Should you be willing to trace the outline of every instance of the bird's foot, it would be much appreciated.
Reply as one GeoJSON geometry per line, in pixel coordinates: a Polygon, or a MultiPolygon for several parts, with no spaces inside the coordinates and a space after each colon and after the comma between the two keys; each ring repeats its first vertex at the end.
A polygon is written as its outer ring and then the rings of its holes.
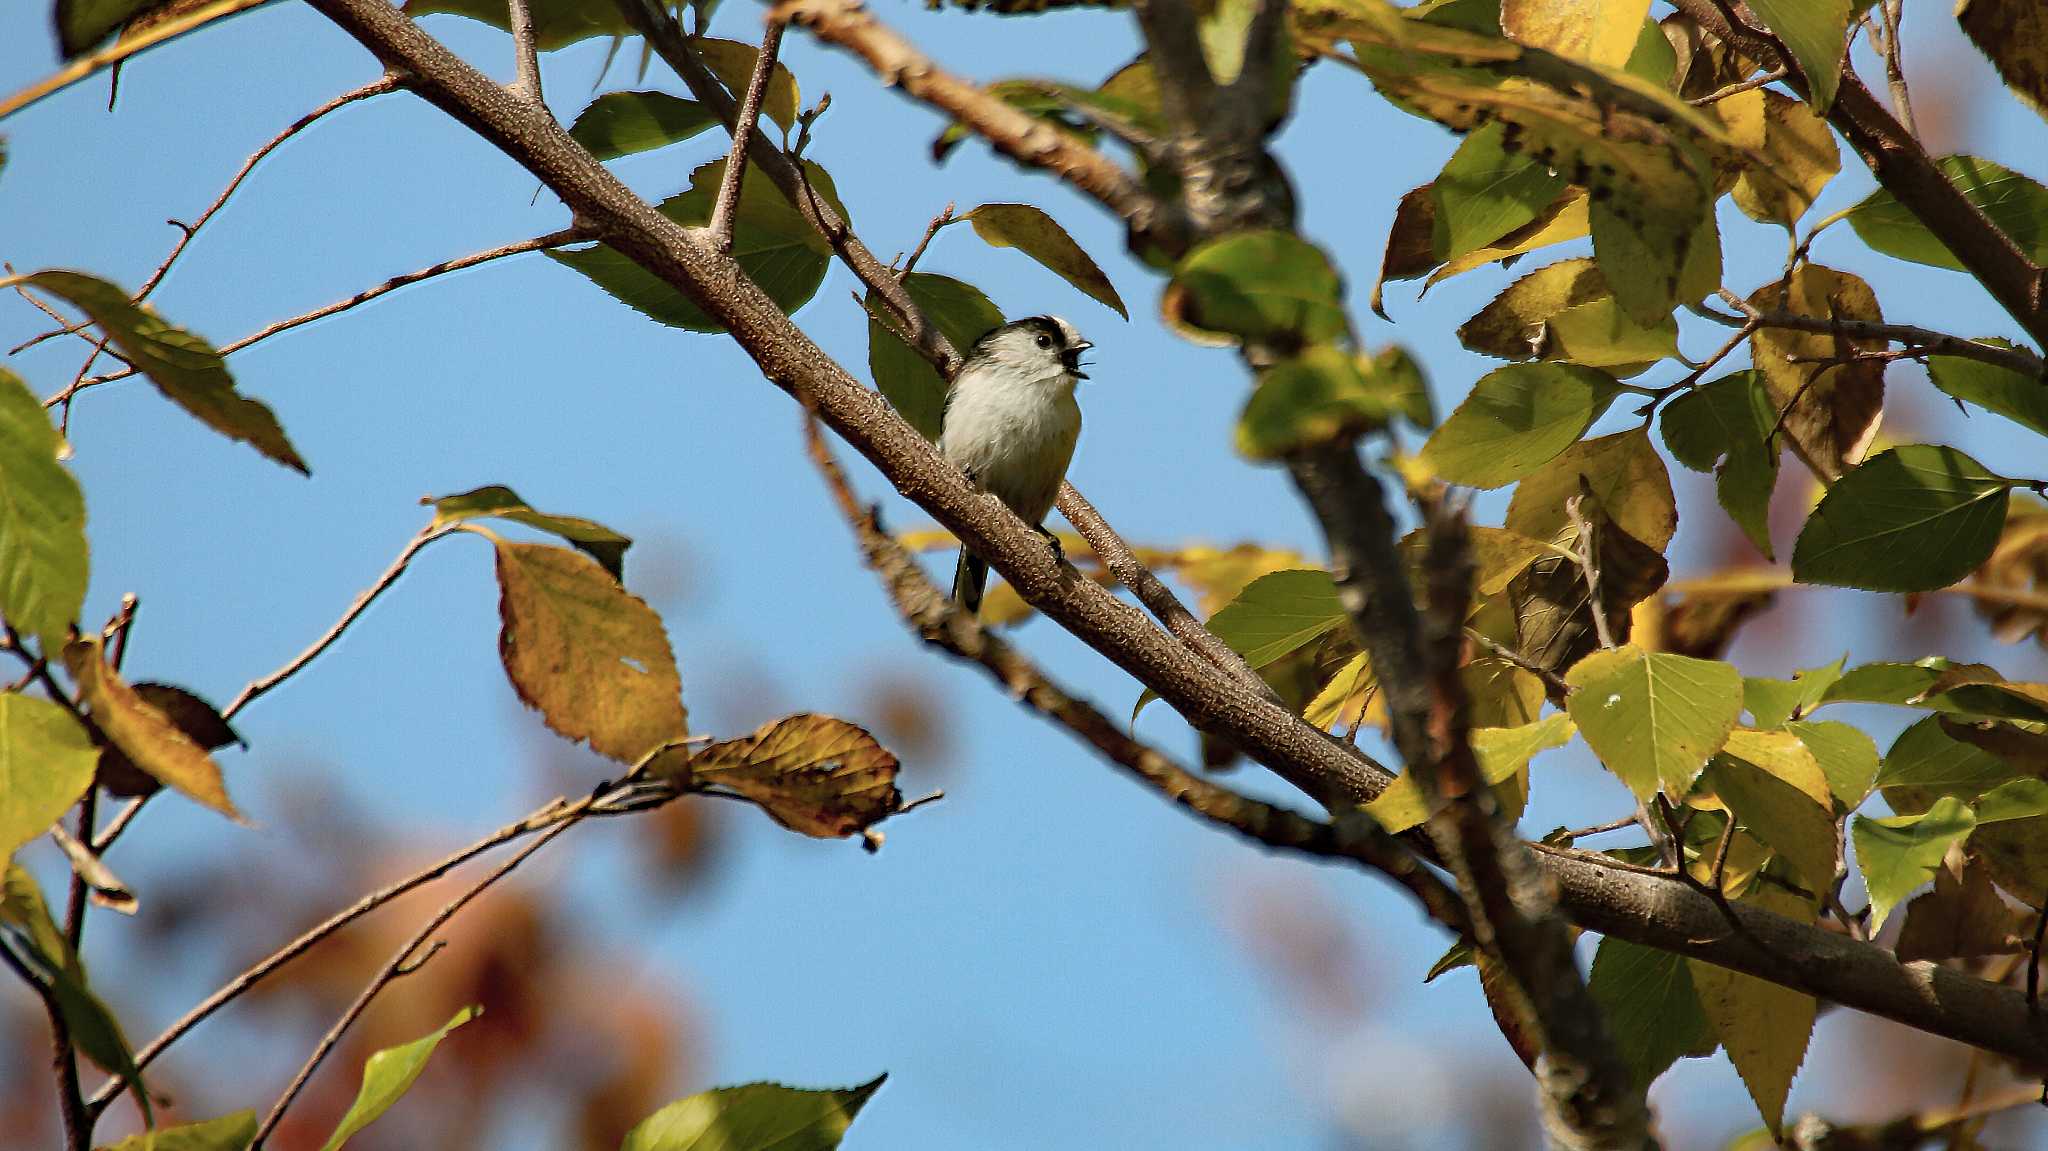
{"type": "Polygon", "coordinates": [[[1061,542],[1056,534],[1041,524],[1035,525],[1035,530],[1043,537],[1049,548],[1053,559],[1056,564],[1063,564],[1067,562],[1061,542]]]}

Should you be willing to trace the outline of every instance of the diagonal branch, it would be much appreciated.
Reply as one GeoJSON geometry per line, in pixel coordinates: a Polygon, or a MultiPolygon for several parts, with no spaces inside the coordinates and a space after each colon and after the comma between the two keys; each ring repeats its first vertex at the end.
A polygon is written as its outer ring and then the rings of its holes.
{"type": "Polygon", "coordinates": [[[745,174],[750,143],[757,132],[763,96],[775,68],[785,25],[779,22],[770,22],[765,33],[746,92],[738,110],[736,122],[732,126],[732,145],[708,226],[711,236],[721,252],[730,253],[733,245],[734,220],[745,174]]]}

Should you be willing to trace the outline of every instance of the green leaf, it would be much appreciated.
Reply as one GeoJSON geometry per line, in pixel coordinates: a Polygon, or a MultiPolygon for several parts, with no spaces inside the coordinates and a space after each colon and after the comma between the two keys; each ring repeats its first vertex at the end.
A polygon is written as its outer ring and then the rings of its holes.
{"type": "Polygon", "coordinates": [[[1037,207],[1016,203],[983,204],[960,217],[970,222],[977,236],[992,246],[1016,248],[1051,270],[1079,290],[1128,319],[1128,310],[1105,273],[1056,221],[1037,207]]]}
{"type": "Polygon", "coordinates": [[[548,728],[573,741],[587,741],[593,751],[624,763],[634,763],[652,750],[689,734],[674,654],[659,616],[587,555],[560,547],[493,540],[501,595],[500,655],[519,699],[539,712],[548,728]]]}
{"type": "Polygon", "coordinates": [[[1348,623],[1348,618],[1337,596],[1335,584],[1327,572],[1316,570],[1288,570],[1266,574],[1246,585],[1234,600],[1217,611],[1206,624],[1212,632],[1256,670],[1267,666],[1348,623]]]}
{"type": "Polygon", "coordinates": [[[1472,350],[1507,359],[1541,359],[1615,370],[1617,374],[1631,375],[1657,360],[1677,354],[1677,326],[1666,307],[1661,317],[1638,322],[1618,300],[1607,273],[1591,259],[1576,258],[1546,266],[1519,279],[1458,329],[1459,341],[1472,350]]]}
{"type": "Polygon", "coordinates": [[[17,376],[0,368],[0,614],[22,633],[38,637],[47,650],[61,645],[69,625],[77,619],[88,584],[89,561],[83,496],[75,479],[56,459],[62,442],[41,404],[17,376]]]}
{"type": "Polygon", "coordinates": [[[47,270],[0,281],[0,287],[25,284],[69,300],[108,336],[112,346],[167,397],[203,423],[231,439],[246,442],[268,458],[305,474],[309,470],[290,442],[269,407],[238,392],[220,354],[204,340],[161,319],[152,309],[131,303],[125,292],[107,281],[73,271],[47,270]]]}
{"type": "Polygon", "coordinates": [[[1930,880],[1950,846],[1967,837],[1978,822],[1971,809],[1952,796],[1941,797],[1923,814],[1884,818],[1856,817],[1851,826],[1852,841],[1869,894],[1872,917],[1870,928],[1873,935],[1881,928],[1890,911],[1912,891],[1930,880]]]}
{"type": "Polygon", "coordinates": [[[96,638],[66,644],[61,658],[94,722],[108,741],[144,772],[207,807],[240,822],[242,816],[228,796],[220,768],[204,748],[154,705],[143,698],[104,661],[100,640],[96,638]]]}
{"type": "Polygon", "coordinates": [[[1441,263],[1490,244],[1531,221],[1564,190],[1565,180],[1525,153],[1510,153],[1504,148],[1505,125],[1495,123],[1470,132],[1433,183],[1435,237],[1433,245],[1441,263]]]}
{"type": "Polygon", "coordinates": [[[1991,555],[2005,520],[2011,483],[1955,449],[1928,445],[1908,445],[1887,450],[1848,472],[1829,489],[1799,535],[1792,557],[1792,573],[1797,582],[1900,592],[1933,590],[1959,582],[1991,555]]]}
{"type": "Polygon", "coordinates": [[[0,858],[8,858],[19,847],[43,833],[91,787],[98,754],[82,725],[68,712],[55,702],[16,693],[0,694],[0,858]]]}
{"type": "Polygon", "coordinates": [[[166,0],[59,0],[54,8],[60,52],[67,60],[82,54],[106,39],[134,17],[163,5],[166,0]]]}
{"type": "MultiPolygon", "coordinates": [[[[1672,310],[1677,306],[1694,304],[1721,286],[1721,245],[1717,221],[1710,205],[1702,209],[1675,246],[1664,246],[1665,236],[1654,245],[1636,219],[1634,206],[1608,199],[1593,202],[1589,207],[1589,228],[1594,242],[1596,259],[1616,300],[1616,312],[1635,325],[1673,325],[1672,310]]],[[[1677,356],[1675,346],[1666,355],[1677,356]]]]}
{"type": "Polygon", "coordinates": [[[1807,80],[1814,111],[1825,114],[1835,98],[1843,66],[1848,25],[1857,7],[1849,0],[1752,0],[1751,6],[1789,50],[1807,80]]]}
{"type": "Polygon", "coordinates": [[[1684,794],[1710,758],[1724,746],[1742,710],[1741,673],[1724,663],[1664,653],[1646,653],[1632,645],[1591,654],[1572,667],[1565,679],[1576,689],[1567,700],[1569,713],[1596,754],[1638,797],[1646,800],[1661,788],[1672,795],[1684,794]]]}
{"type": "MultiPolygon", "coordinates": [[[[758,48],[752,44],[725,39],[699,38],[690,41],[708,67],[731,93],[736,104],[744,98],[758,59],[758,48]]],[[[785,64],[778,59],[763,95],[762,112],[786,133],[795,126],[800,103],[800,93],[793,75],[785,64]]]]}
{"type": "Polygon", "coordinates": [[[1880,789],[1909,788],[1939,795],[1954,796],[1968,802],[2019,776],[2019,772],[2004,760],[1972,744],[1950,737],[1939,716],[1929,716],[1901,732],[1886,755],[1874,784],[1880,789]]]}
{"type": "Polygon", "coordinates": [[[2020,820],[2033,819],[2048,813],[2048,780],[2033,778],[2019,778],[2000,785],[1985,793],[1972,805],[1979,825],[2020,820]]]}
{"type": "Polygon", "coordinates": [[[1638,1085],[1645,1088],[1682,1056],[1710,1054],[1715,1043],[1712,1026],[1702,1011],[1686,958],[1607,935],[1599,942],[1586,988],[1601,1010],[1610,1035],[1638,1085]]]}
{"type": "Polygon", "coordinates": [[[718,124],[717,117],[698,102],[657,91],[617,91],[598,96],[578,114],[570,130],[571,137],[601,161],[654,149],[688,139],[718,124]]]}
{"type": "Polygon", "coordinates": [[[338,1151],[351,1138],[384,1114],[408,1091],[424,1070],[432,1054],[447,1035],[481,1013],[481,1008],[473,1006],[461,1009],[441,1027],[420,1039],[376,1052],[366,1062],[358,1095],[336,1129],[323,1146],[322,1151],[338,1151]]]}
{"type": "Polygon", "coordinates": [[[1425,377],[1419,364],[1402,346],[1390,345],[1360,360],[1360,367],[1365,372],[1369,386],[1387,397],[1390,408],[1418,428],[1426,430],[1434,427],[1436,423],[1434,403],[1425,377]]]}
{"type": "MultiPolygon", "coordinates": [[[[785,199],[766,176],[754,169],[745,180],[734,217],[733,258],[784,312],[794,313],[812,298],[822,282],[831,258],[831,247],[785,199]]],[[[609,294],[658,322],[698,332],[723,331],[720,325],[674,288],[609,246],[598,244],[582,248],[548,251],[547,256],[582,273],[609,294]]],[[[708,225],[726,160],[721,159],[693,170],[690,189],[664,201],[658,209],[676,223],[691,226],[708,225]]],[[[846,216],[828,173],[806,160],[803,168],[821,199],[846,216]]]]}
{"type": "Polygon", "coordinates": [[[784,827],[819,838],[838,838],[861,832],[899,810],[903,803],[895,782],[900,762],[861,727],[830,716],[800,713],[764,725],[746,738],[715,743],[694,754],[680,747],[659,753],[650,765],[655,772],[674,778],[684,787],[714,786],[750,799],[784,827]]]}
{"type": "Polygon", "coordinates": [[[254,1110],[243,1110],[211,1120],[142,1132],[129,1137],[110,1147],[105,1151],[246,1151],[259,1127],[254,1110]]]}
{"type": "Polygon", "coordinates": [[[1475,950],[1471,940],[1460,939],[1438,958],[1425,975],[1423,982],[1427,984],[1449,971],[1468,966],[1473,966],[1475,962],[1475,950]]]}
{"type": "Polygon", "coordinates": [[[1575,443],[1612,401],[1618,390],[1612,378],[1597,370],[1561,364],[1525,364],[1502,367],[1480,378],[1469,395],[1430,437],[1421,451],[1425,463],[1446,482],[1481,488],[1495,488],[1519,479],[1575,443]]]}
{"type": "Polygon", "coordinates": [[[1741,371],[1714,381],[1680,396],[1664,409],[1660,422],[1663,436],[1675,459],[1688,468],[1715,474],[1717,499],[1733,521],[1769,560],[1774,558],[1769,532],[1768,511],[1778,472],[1779,450],[1771,438],[1777,415],[1760,377],[1754,371],[1741,371]]]}
{"type": "Polygon", "coordinates": [[[4,890],[0,890],[0,928],[13,927],[15,947],[53,998],[76,1047],[104,1070],[116,1076],[134,1093],[147,1124],[154,1126],[153,1106],[130,1047],[116,1017],[89,987],[84,965],[54,921],[35,879],[18,863],[10,860],[5,867],[4,890]]]}
{"type": "Polygon", "coordinates": [[[1337,271],[1320,249],[1288,231],[1241,231],[1201,244],[1180,261],[1162,304],[1172,320],[1198,330],[1254,340],[1288,337],[1311,344],[1344,336],[1349,326],[1342,302],[1343,288],[1337,271]]]}
{"type": "Polygon", "coordinates": [[[1385,425],[1397,398],[1373,387],[1375,382],[1396,382],[1389,377],[1367,376],[1357,356],[1332,344],[1309,347],[1260,371],[1258,385],[1244,407],[1236,429],[1236,450],[1251,459],[1273,460],[1314,445],[1355,437],[1385,425]]]}
{"type": "MultiPolygon", "coordinates": [[[[1573,721],[1564,714],[1554,713],[1535,723],[1509,728],[1474,728],[1470,733],[1471,746],[1485,782],[1498,785],[1528,768],[1531,759],[1540,752],[1565,745],[1574,733],[1573,721]]],[[[1398,834],[1423,823],[1430,815],[1412,772],[1404,772],[1378,797],[1364,809],[1389,832],[1398,834]]]]}
{"type": "MultiPolygon", "coordinates": [[[[2048,262],[2048,188],[2028,177],[1993,162],[1968,155],[1953,155],[1940,159],[1939,166],[1957,188],[2036,263],[2048,262]]],[[[1900,259],[1958,271],[1966,270],[1960,260],[1909,210],[1881,188],[1850,209],[1846,219],[1869,247],[1900,259]]]]}
{"type": "Polygon", "coordinates": [[[772,1083],[756,1083],[702,1092],[662,1108],[635,1127],[621,1144],[621,1151],[831,1151],[839,1145],[848,1127],[886,1078],[886,1074],[857,1087],[828,1090],[805,1090],[772,1083]]]}
{"type": "Polygon", "coordinates": [[[494,518],[512,521],[553,534],[589,555],[617,580],[623,580],[623,558],[632,540],[594,521],[578,517],[537,512],[507,486],[489,485],[453,495],[426,498],[422,501],[435,509],[432,526],[436,527],[483,518],[494,518]]]}
{"type": "MultiPolygon", "coordinates": [[[[929,439],[936,441],[941,431],[947,386],[933,366],[897,334],[893,316],[886,317],[886,306],[870,294],[865,302],[869,315],[869,368],[877,387],[903,417],[929,439]]],[[[941,275],[913,271],[904,281],[904,288],[925,316],[964,356],[982,336],[1005,322],[1002,312],[980,290],[961,281],[941,275]]]]}
{"type": "Polygon", "coordinates": [[[1961,0],[1956,6],[1956,18],[1974,45],[1990,59],[2009,88],[2044,117],[2048,117],[2048,12],[2033,0],[1961,0]]]}
{"type": "Polygon", "coordinates": [[[1745,706],[1760,729],[1772,729],[1785,726],[1790,719],[1809,713],[1822,702],[1828,690],[1841,679],[1844,659],[1838,659],[1833,665],[1798,670],[1791,681],[1745,676],[1744,691],[1745,706]]]}
{"type": "MultiPolygon", "coordinates": [[[[1944,355],[1930,357],[1927,364],[1930,377],[1939,389],[1957,399],[1977,404],[2043,435],[2048,435],[2048,383],[2009,369],[1974,359],[1944,355]]],[[[1997,339],[1977,341],[1993,347],[2012,348],[2011,342],[1997,339]]]]}
{"type": "Polygon", "coordinates": [[[1841,722],[1800,720],[1788,723],[1785,727],[1801,740],[1813,754],[1828,782],[1830,790],[1840,810],[1851,811],[1858,807],[1873,789],[1880,767],[1880,758],[1875,742],[1863,731],[1841,722]]]}
{"type": "MultiPolygon", "coordinates": [[[[1668,472],[1643,426],[1575,443],[1521,481],[1513,495],[1504,522],[1508,529],[1540,540],[1552,540],[1570,527],[1566,501],[1590,489],[1602,514],[1642,546],[1659,553],[1675,535],[1678,518],[1668,472]]],[[[1603,555],[1602,565],[1612,561],[1603,555]]]]}
{"type": "MultiPolygon", "coordinates": [[[[1766,1124],[1775,1132],[1782,1128],[1785,1104],[1793,1078],[1803,1062],[1817,1015],[1817,1001],[1812,996],[1699,960],[1687,960],[1700,1008],[1735,1066],[1766,1124]]],[[[1814,906],[1802,897],[1761,885],[1741,902],[1810,924],[1815,918],[1814,906]]]]}

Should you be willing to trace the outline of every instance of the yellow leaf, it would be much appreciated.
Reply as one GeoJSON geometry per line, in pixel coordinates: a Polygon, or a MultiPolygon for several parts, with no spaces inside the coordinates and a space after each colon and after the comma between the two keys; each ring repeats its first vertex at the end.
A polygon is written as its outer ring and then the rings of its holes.
{"type": "Polygon", "coordinates": [[[1760,89],[1742,95],[1756,97],[1763,137],[1758,146],[1771,163],[1768,167],[1744,167],[1732,190],[1735,203],[1753,219],[1791,226],[1803,216],[1823,187],[1840,171],[1840,154],[1830,128],[1807,104],[1768,89],[1760,89]]]}
{"type": "Polygon", "coordinates": [[[73,641],[64,648],[63,661],[94,721],[106,738],[144,772],[206,806],[240,822],[243,818],[228,796],[219,767],[205,750],[160,710],[143,699],[104,662],[98,639],[73,641]]]}
{"type": "Polygon", "coordinates": [[[1629,59],[1649,10],[1649,0],[1502,0],[1501,25],[1508,35],[1522,43],[1550,50],[1562,56],[1620,68],[1629,59]]]}
{"type": "MultiPolygon", "coordinates": [[[[1697,960],[1688,960],[1699,1003],[1769,1127],[1776,1133],[1782,1126],[1785,1103],[1792,1081],[1804,1060],[1817,1012],[1815,998],[1748,975],[1697,960]]],[[[1813,906],[1799,896],[1764,886],[1742,902],[1811,924],[1815,918],[1813,906]]]]}
{"type": "Polygon", "coordinates": [[[1677,510],[1666,467],[1650,440],[1646,429],[1639,428],[1579,442],[1521,481],[1512,497],[1504,524],[1509,530],[1541,540],[1553,539],[1570,522],[1564,502],[1579,493],[1582,476],[1607,516],[1631,536],[1654,549],[1662,549],[1676,532],[1677,510]]]}

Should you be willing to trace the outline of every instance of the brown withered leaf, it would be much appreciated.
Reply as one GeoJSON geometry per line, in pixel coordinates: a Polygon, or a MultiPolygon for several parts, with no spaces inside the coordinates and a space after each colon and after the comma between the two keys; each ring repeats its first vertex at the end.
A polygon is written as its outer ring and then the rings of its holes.
{"type": "MultiPolygon", "coordinates": [[[[1876,434],[1882,412],[1885,363],[1865,360],[1839,363],[1793,362],[1789,360],[1821,360],[1883,350],[1883,341],[1770,328],[1760,330],[1750,339],[1753,360],[1778,411],[1791,407],[1783,422],[1783,433],[1793,450],[1824,478],[1833,479],[1860,461],[1876,434]]],[[[1767,284],[1749,296],[1749,304],[1767,313],[1778,311],[1783,291],[1783,309],[1799,315],[1841,320],[1882,321],[1878,300],[1866,282],[1855,275],[1807,263],[1794,272],[1788,290],[1780,283],[1767,284]]]]}
{"type": "Polygon", "coordinates": [[[1746,589],[1740,587],[1723,590],[1694,590],[1679,595],[1664,607],[1659,622],[1658,649],[1699,659],[1717,659],[1727,650],[1741,626],[1771,606],[1776,594],[1775,589],[1746,589]]]}
{"type": "Polygon", "coordinates": [[[555,546],[494,540],[501,595],[500,653],[510,681],[522,701],[539,711],[548,728],[619,762],[632,763],[659,746],[689,734],[675,659],[661,619],[645,602],[623,589],[599,563],[580,551],[555,546]]]}
{"type": "Polygon", "coordinates": [[[1436,204],[1433,185],[1424,185],[1405,193],[1398,203],[1382,263],[1380,274],[1371,294],[1370,305],[1373,311],[1384,319],[1389,318],[1383,306],[1383,290],[1387,282],[1415,279],[1428,274],[1443,262],[1435,241],[1436,204]]]}
{"type": "Polygon", "coordinates": [[[1679,95],[1688,100],[1700,98],[1753,75],[1757,70],[1756,64],[1734,50],[1718,37],[1704,29],[1689,17],[1674,13],[1662,20],[1660,26],[1675,53],[1679,95]]]}
{"type": "Polygon", "coordinates": [[[104,660],[100,641],[93,639],[72,641],[64,648],[63,661],[96,725],[112,745],[120,749],[142,771],[209,808],[239,821],[243,818],[227,794],[221,770],[204,748],[169,716],[126,684],[104,660]]]}
{"type": "MultiPolygon", "coordinates": [[[[185,689],[163,683],[139,682],[131,686],[137,696],[163,713],[168,721],[208,752],[234,744],[247,745],[212,705],[185,689]]],[[[100,753],[96,777],[99,786],[113,796],[137,797],[154,793],[162,786],[157,779],[140,768],[118,746],[104,745],[100,753]]]]}
{"type": "Polygon", "coordinates": [[[861,727],[829,716],[800,713],[764,725],[746,738],[715,743],[693,756],[681,749],[660,752],[650,766],[686,788],[718,787],[751,800],[778,823],[794,831],[820,838],[838,838],[860,833],[903,807],[895,781],[899,761],[861,727]]]}
{"type": "Polygon", "coordinates": [[[1936,869],[1934,889],[1911,900],[1907,905],[1903,928],[1896,947],[1899,960],[1966,958],[1997,954],[2014,954],[2026,951],[2025,933],[2030,915],[2006,901],[1997,891],[1986,867],[1974,862],[1967,865],[1959,878],[1946,867],[1936,869]]]}
{"type": "Polygon", "coordinates": [[[1956,17],[1971,41],[1991,60],[2008,86],[2043,115],[2048,117],[2048,9],[2037,0],[1963,0],[1957,6],[1956,17]]]}
{"type": "Polygon", "coordinates": [[[2048,507],[2029,497],[2017,496],[2012,499],[2000,539],[1990,558],[1976,571],[1974,579],[1956,589],[1968,593],[1978,614],[1986,619],[1999,642],[2016,643],[2031,637],[2048,646],[2048,507]]]}

